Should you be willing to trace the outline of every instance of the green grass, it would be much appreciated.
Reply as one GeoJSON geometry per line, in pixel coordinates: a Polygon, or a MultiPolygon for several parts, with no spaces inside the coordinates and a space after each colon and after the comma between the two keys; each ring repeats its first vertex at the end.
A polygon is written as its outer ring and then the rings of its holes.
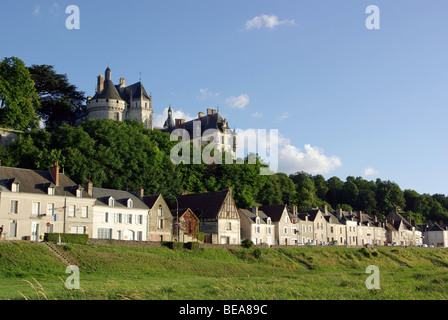
{"type": "Polygon", "coordinates": [[[164,247],[152,248],[105,245],[68,245],[58,247],[80,270],[80,290],[68,290],[65,286],[65,279],[70,275],[65,273],[66,266],[44,246],[25,242],[1,242],[0,247],[0,299],[176,299],[180,300],[209,299],[217,300],[301,299],[448,299],[448,251],[441,249],[411,248],[340,248],[336,247],[318,248],[297,247],[273,249],[267,248],[235,249],[205,248],[197,250],[186,250],[174,251],[164,247]],[[366,290],[365,282],[368,276],[365,272],[368,265],[377,265],[380,270],[380,290],[366,290]]]}

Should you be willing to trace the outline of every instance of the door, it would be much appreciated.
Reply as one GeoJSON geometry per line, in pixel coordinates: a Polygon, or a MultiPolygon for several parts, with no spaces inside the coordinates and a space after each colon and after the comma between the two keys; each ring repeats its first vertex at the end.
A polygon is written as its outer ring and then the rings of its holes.
{"type": "Polygon", "coordinates": [[[38,241],[39,237],[39,225],[36,221],[32,221],[31,226],[31,241],[38,241]]]}

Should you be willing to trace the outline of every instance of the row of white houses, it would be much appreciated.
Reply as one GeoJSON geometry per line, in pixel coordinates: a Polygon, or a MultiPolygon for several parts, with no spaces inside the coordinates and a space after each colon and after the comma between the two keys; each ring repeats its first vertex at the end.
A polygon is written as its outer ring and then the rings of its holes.
{"type": "Polygon", "coordinates": [[[62,173],[57,163],[47,171],[43,171],[0,166],[0,239],[42,241],[44,233],[70,233],[87,234],[89,238],[143,241],[195,241],[200,231],[204,236],[203,242],[219,244],[240,244],[243,239],[250,239],[256,244],[278,245],[325,244],[358,246],[363,245],[382,245],[391,244],[405,246],[419,246],[424,244],[448,247],[448,231],[443,227],[436,225],[429,227],[416,226],[402,217],[396,208],[382,222],[361,212],[346,212],[339,209],[331,213],[326,206],[307,211],[298,211],[296,206],[289,207],[285,205],[254,207],[249,209],[239,209],[234,202],[230,186],[220,191],[181,195],[176,201],[176,208],[170,210],[162,195],[144,195],[143,187],[134,192],[94,187],[90,180],[83,186],[77,184],[62,173]]]}

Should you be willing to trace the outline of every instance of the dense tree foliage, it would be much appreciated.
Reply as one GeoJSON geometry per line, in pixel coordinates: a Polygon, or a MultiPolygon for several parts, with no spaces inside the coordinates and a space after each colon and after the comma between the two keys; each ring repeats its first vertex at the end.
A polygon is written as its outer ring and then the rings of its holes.
{"type": "Polygon", "coordinates": [[[28,68],[36,90],[40,98],[40,102],[41,106],[37,113],[45,123],[46,128],[55,128],[66,122],[69,122],[73,120],[75,110],[83,104],[85,99],[84,92],[77,90],[76,86],[70,84],[66,75],[56,73],[53,66],[47,65],[33,65],[28,68]]]}
{"type": "Polygon", "coordinates": [[[39,97],[36,92],[33,81],[28,70],[25,66],[24,62],[15,57],[4,58],[0,63],[0,125],[4,127],[20,130],[24,130],[38,126],[38,119],[36,111],[40,108],[39,97]]]}

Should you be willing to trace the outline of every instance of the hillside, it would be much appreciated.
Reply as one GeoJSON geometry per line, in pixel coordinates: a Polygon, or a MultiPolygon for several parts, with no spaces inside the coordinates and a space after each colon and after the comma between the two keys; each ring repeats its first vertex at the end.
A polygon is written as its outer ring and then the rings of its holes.
{"type": "Polygon", "coordinates": [[[372,249],[327,247],[323,248],[267,248],[245,249],[204,248],[197,250],[174,251],[164,247],[154,248],[135,246],[97,245],[66,245],[57,247],[71,262],[79,267],[81,290],[70,290],[65,288],[65,279],[70,275],[65,273],[66,265],[44,245],[25,242],[2,242],[0,246],[0,276],[2,283],[0,290],[0,299],[159,299],[210,299],[214,300],[243,299],[280,299],[284,300],[311,299],[448,299],[448,251],[442,249],[381,247],[372,249]],[[366,290],[365,283],[368,276],[365,272],[368,265],[377,265],[380,270],[381,290],[366,290]]]}

